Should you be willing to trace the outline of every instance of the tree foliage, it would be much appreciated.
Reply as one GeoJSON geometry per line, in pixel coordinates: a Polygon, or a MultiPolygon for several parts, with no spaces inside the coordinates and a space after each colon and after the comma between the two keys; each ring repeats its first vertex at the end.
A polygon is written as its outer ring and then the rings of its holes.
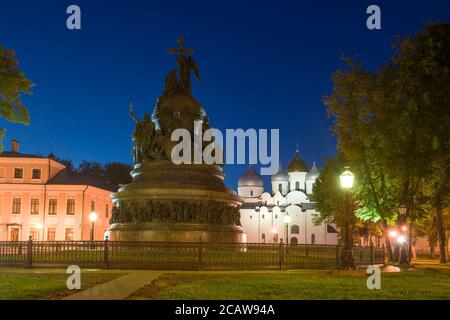
{"type": "MultiPolygon", "coordinates": [[[[15,51],[5,49],[1,43],[0,45],[0,117],[14,123],[29,124],[29,113],[25,105],[21,102],[21,93],[31,94],[30,90],[33,85],[29,79],[19,69],[19,63],[15,56],[15,51]]],[[[2,150],[2,141],[5,133],[5,129],[0,129],[0,153],[2,150]]]]}

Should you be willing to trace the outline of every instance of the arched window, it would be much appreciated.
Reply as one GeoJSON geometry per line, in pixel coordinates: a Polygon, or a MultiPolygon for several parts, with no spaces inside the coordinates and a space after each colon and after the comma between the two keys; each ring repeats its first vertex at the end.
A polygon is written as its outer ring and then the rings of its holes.
{"type": "Polygon", "coordinates": [[[281,193],[282,191],[282,184],[279,184],[278,187],[279,192],[281,193]]]}
{"type": "Polygon", "coordinates": [[[262,233],[261,238],[262,238],[262,242],[265,243],[265,233],[262,233]]]}
{"type": "Polygon", "coordinates": [[[291,228],[291,234],[299,234],[299,226],[297,225],[292,225],[291,228]]]}
{"type": "Polygon", "coordinates": [[[315,244],[315,235],[313,232],[311,235],[311,244],[315,244]]]}
{"type": "Polygon", "coordinates": [[[296,190],[300,190],[300,184],[298,180],[296,183],[296,190]]]}
{"type": "Polygon", "coordinates": [[[292,244],[298,244],[298,239],[295,237],[291,237],[290,242],[292,244]]]}

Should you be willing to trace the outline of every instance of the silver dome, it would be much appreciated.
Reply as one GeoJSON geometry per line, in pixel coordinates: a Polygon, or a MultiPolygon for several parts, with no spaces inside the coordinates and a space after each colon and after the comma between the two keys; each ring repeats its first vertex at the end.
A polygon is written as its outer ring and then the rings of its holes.
{"type": "Polygon", "coordinates": [[[277,173],[271,177],[271,181],[289,181],[289,176],[283,169],[281,163],[279,166],[279,169],[277,173]]]}
{"type": "Polygon", "coordinates": [[[248,169],[238,180],[238,187],[263,187],[263,181],[259,175],[254,171],[252,166],[250,165],[248,169]]]}
{"type": "Polygon", "coordinates": [[[310,171],[306,174],[306,180],[315,180],[319,177],[320,173],[317,167],[316,168],[316,164],[314,161],[313,166],[310,171]]]}

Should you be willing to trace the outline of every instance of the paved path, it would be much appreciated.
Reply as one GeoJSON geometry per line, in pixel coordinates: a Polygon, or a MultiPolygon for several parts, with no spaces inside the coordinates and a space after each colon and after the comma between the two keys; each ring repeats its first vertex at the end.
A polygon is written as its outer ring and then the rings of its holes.
{"type": "Polygon", "coordinates": [[[162,273],[157,271],[135,271],[108,282],[99,285],[82,291],[78,293],[63,298],[63,300],[122,300],[137,290],[150,283],[155,279],[159,277],[162,273]]]}

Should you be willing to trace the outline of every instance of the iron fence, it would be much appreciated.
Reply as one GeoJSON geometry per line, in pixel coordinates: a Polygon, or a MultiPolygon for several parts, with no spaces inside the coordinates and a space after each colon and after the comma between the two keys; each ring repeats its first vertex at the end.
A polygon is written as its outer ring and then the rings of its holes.
{"type": "MultiPolygon", "coordinates": [[[[342,252],[342,246],[336,245],[294,244],[275,243],[271,244],[261,243],[248,243],[158,242],[100,241],[30,241],[0,242],[0,266],[35,267],[42,267],[65,266],[73,264],[83,267],[122,269],[171,269],[190,270],[239,269],[284,269],[307,268],[335,268],[339,266],[342,252]]],[[[355,266],[362,266],[378,264],[384,264],[385,258],[384,248],[368,247],[353,247],[353,254],[355,266]]]]}

